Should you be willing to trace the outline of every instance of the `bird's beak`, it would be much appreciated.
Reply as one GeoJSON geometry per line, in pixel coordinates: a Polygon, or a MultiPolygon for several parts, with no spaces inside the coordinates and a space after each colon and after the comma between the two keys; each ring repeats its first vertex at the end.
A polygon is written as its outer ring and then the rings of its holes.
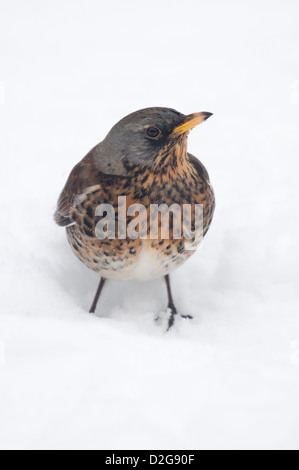
{"type": "Polygon", "coordinates": [[[206,112],[202,112],[198,113],[194,113],[186,116],[185,117],[181,123],[173,130],[171,135],[175,134],[180,135],[189,131],[207,119],[212,115],[212,113],[206,112]]]}

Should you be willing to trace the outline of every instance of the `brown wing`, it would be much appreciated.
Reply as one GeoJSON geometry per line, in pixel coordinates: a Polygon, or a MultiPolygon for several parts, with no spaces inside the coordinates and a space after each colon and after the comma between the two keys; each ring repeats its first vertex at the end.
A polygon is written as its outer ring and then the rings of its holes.
{"type": "Polygon", "coordinates": [[[204,231],[203,235],[205,235],[209,228],[212,220],[215,208],[215,197],[213,189],[210,183],[209,175],[206,169],[202,163],[195,157],[191,154],[188,153],[188,158],[199,177],[199,179],[203,181],[203,186],[202,188],[201,201],[198,201],[203,204],[204,208],[204,231]]]}
{"type": "MultiPolygon", "coordinates": [[[[61,226],[68,226],[76,221],[75,212],[82,212],[81,209],[87,197],[91,197],[91,194],[99,200],[101,200],[101,194],[103,191],[107,177],[100,170],[99,166],[95,164],[92,150],[83,160],[76,165],[71,172],[63,190],[59,198],[56,212],[54,217],[57,224],[61,226]]],[[[109,178],[111,185],[111,179],[115,178],[112,174],[109,178]]]]}
{"type": "Polygon", "coordinates": [[[194,156],[192,154],[188,153],[187,155],[188,155],[189,160],[192,164],[196,170],[201,179],[205,180],[204,181],[208,182],[210,181],[208,172],[207,171],[203,164],[194,156]]]}

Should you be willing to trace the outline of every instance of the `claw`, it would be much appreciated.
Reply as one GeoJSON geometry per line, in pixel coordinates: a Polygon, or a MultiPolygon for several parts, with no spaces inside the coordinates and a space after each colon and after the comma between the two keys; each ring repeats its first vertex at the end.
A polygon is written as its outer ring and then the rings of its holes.
{"type": "MultiPolygon", "coordinates": [[[[168,326],[166,331],[168,332],[174,324],[175,322],[175,316],[177,315],[177,311],[176,311],[175,307],[167,307],[171,309],[170,316],[168,322],[168,326]]],[[[185,315],[179,314],[180,318],[191,320],[193,319],[193,316],[191,315],[185,315]]]]}
{"type": "Polygon", "coordinates": [[[193,318],[193,316],[191,315],[182,315],[181,313],[180,317],[184,319],[188,319],[192,320],[193,318]]]}
{"type": "Polygon", "coordinates": [[[177,311],[173,304],[171,307],[169,304],[168,308],[171,310],[170,315],[168,321],[168,325],[167,330],[168,332],[173,325],[174,325],[175,319],[175,315],[177,315],[177,311]]]}

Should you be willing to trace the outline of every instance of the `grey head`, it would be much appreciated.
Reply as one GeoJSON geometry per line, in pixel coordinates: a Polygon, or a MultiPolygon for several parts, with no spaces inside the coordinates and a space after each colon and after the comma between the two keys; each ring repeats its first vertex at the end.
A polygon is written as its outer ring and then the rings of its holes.
{"type": "Polygon", "coordinates": [[[118,123],[114,125],[104,140],[96,147],[92,151],[96,162],[105,173],[114,174],[125,174],[124,161],[138,165],[149,165],[155,160],[162,148],[171,144],[172,140],[171,135],[174,129],[184,120],[185,116],[174,109],[159,107],[141,109],[121,119],[118,123]]]}
{"type": "Polygon", "coordinates": [[[110,131],[104,140],[92,150],[92,156],[97,167],[107,174],[126,175],[126,163],[130,163],[134,165],[145,165],[150,166],[166,147],[171,152],[171,147],[177,143],[179,139],[183,139],[187,137],[189,130],[209,117],[211,113],[204,112],[187,115],[187,116],[171,108],[155,107],[143,109],[135,112],[121,119],[110,131]]]}

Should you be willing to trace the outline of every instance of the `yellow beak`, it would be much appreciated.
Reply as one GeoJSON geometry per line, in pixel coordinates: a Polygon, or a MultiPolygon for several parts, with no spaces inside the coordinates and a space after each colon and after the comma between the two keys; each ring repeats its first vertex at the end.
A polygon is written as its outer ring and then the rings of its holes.
{"type": "Polygon", "coordinates": [[[182,122],[181,124],[180,124],[173,130],[171,135],[176,134],[180,135],[186,132],[188,132],[196,126],[198,125],[207,119],[212,115],[212,113],[206,112],[202,112],[198,113],[194,113],[186,116],[182,122]]]}

